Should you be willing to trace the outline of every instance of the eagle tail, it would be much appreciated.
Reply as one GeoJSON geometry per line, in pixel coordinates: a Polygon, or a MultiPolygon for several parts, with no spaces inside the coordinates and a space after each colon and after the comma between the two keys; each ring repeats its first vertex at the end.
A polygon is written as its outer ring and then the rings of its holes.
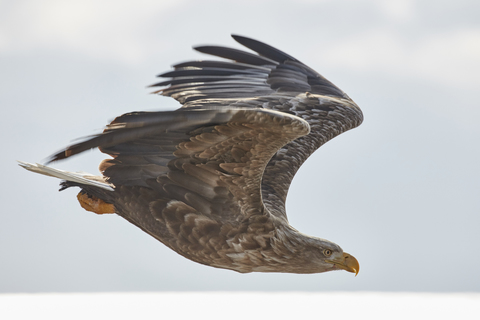
{"type": "Polygon", "coordinates": [[[39,164],[38,163],[34,164],[17,160],[20,166],[30,171],[48,176],[49,176],[84,185],[92,186],[110,191],[114,191],[112,185],[105,182],[102,177],[92,175],[87,173],[75,172],[71,172],[53,168],[39,164]]]}

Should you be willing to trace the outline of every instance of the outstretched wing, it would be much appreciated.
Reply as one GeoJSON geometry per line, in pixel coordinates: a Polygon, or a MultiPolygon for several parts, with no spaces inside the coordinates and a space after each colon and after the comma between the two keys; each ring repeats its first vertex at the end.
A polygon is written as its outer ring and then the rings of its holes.
{"type": "MultiPolygon", "coordinates": [[[[51,161],[58,160],[77,154],[93,147],[99,147],[102,152],[109,154],[115,158],[103,161],[100,168],[109,183],[122,194],[123,187],[131,188],[142,187],[153,190],[157,200],[146,200],[147,209],[153,216],[175,211],[172,207],[190,208],[192,214],[196,212],[213,221],[225,223],[229,222],[235,225],[253,215],[268,215],[261,198],[261,181],[265,167],[275,152],[285,144],[309,132],[309,126],[307,122],[295,116],[270,110],[232,108],[227,110],[219,110],[181,109],[169,112],[139,112],[126,114],[116,118],[102,134],[71,146],[53,156],[51,161]]],[[[114,204],[125,217],[154,235],[159,233],[143,222],[135,216],[137,210],[122,210],[121,206],[130,206],[131,200],[119,199],[114,204]]]]}
{"type": "Polygon", "coordinates": [[[194,49],[204,53],[228,59],[233,61],[191,61],[175,65],[174,70],[158,76],[169,79],[152,85],[164,88],[155,92],[167,96],[171,96],[183,104],[183,108],[196,109],[227,109],[233,107],[276,110],[300,117],[310,123],[310,133],[287,144],[274,154],[267,166],[263,175],[262,188],[262,195],[264,203],[272,214],[286,219],[285,204],[289,186],[296,172],[307,158],[324,143],[338,135],[361,124],[363,117],[361,110],[344,92],[311,68],[287,54],[266,44],[245,37],[234,35],[235,40],[256,52],[257,54],[250,53],[235,49],[216,46],[201,46],[194,49]]]}

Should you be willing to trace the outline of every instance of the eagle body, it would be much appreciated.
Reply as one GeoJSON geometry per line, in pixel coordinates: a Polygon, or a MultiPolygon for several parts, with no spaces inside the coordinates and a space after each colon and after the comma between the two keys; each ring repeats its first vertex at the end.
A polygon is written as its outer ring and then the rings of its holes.
{"type": "Polygon", "coordinates": [[[363,119],[362,111],[346,94],[319,74],[296,59],[264,43],[241,36],[232,36],[240,43],[256,52],[255,54],[225,47],[211,46],[196,47],[198,51],[230,60],[226,61],[207,60],[186,62],[174,66],[174,70],[158,76],[167,79],[154,85],[162,88],[154,93],[172,97],[182,103],[182,108],[174,111],[154,112],[133,112],[119,116],[100,134],[68,147],[52,156],[51,161],[61,160],[95,147],[112,157],[100,163],[101,177],[62,171],[38,164],[20,163],[25,169],[63,179],[62,188],[80,187],[79,202],[85,209],[98,213],[116,213],[186,258],[205,265],[242,272],[264,272],[315,273],[341,269],[358,274],[358,261],[333,242],[303,234],[289,225],[285,209],[285,203],[289,186],[296,172],[307,158],[324,143],[336,136],[359,125],[363,119]]]}

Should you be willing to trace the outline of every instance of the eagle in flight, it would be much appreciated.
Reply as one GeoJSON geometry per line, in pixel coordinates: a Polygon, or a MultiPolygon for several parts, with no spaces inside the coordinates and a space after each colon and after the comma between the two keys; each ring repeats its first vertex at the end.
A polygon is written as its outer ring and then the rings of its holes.
{"type": "Polygon", "coordinates": [[[174,98],[183,105],[178,110],[159,112],[132,112],[117,117],[99,134],[72,145],[52,156],[49,162],[64,159],[96,147],[113,158],[102,161],[99,167],[101,176],[63,171],[39,164],[20,162],[24,169],[62,179],[60,190],[79,186],[78,200],[83,208],[98,214],[116,213],[186,258],[205,265],[244,273],[255,272],[317,273],[341,269],[358,274],[359,262],[334,242],[300,233],[288,223],[285,202],[291,181],[302,164],[317,148],[338,135],[361,124],[363,117],[361,110],[345,93],[318,73],[295,58],[269,45],[243,36],[233,35],[235,40],[256,53],[218,46],[201,46],[193,48],[199,52],[227,59],[191,61],[175,65],[172,71],[161,74],[162,81],[153,85],[159,89],[155,93],[174,98]]]}

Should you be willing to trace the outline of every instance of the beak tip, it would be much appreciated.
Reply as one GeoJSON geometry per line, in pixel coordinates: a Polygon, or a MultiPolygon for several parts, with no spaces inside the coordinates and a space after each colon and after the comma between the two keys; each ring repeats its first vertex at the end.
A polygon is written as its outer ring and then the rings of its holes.
{"type": "Polygon", "coordinates": [[[350,272],[355,273],[355,277],[358,275],[360,267],[357,259],[353,256],[347,253],[344,253],[344,258],[345,264],[350,272]]]}
{"type": "Polygon", "coordinates": [[[342,259],[337,259],[327,260],[327,262],[332,264],[336,266],[338,269],[342,269],[348,272],[355,273],[355,277],[358,275],[360,267],[357,259],[351,255],[347,253],[343,253],[343,255],[342,259]]]}

